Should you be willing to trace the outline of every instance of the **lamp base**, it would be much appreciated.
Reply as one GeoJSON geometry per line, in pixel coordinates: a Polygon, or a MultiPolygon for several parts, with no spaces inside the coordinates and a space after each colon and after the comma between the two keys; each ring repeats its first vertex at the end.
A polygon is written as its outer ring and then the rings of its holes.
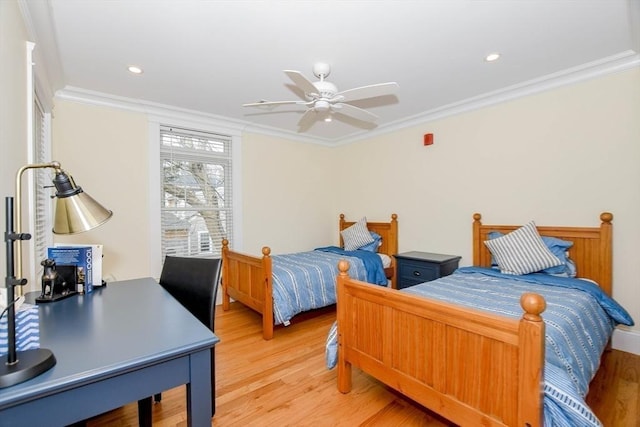
{"type": "Polygon", "coordinates": [[[17,351],[17,362],[10,365],[7,363],[8,359],[8,355],[0,356],[0,388],[8,387],[31,379],[43,373],[53,367],[56,363],[55,357],[51,351],[43,348],[21,351],[17,351]]]}

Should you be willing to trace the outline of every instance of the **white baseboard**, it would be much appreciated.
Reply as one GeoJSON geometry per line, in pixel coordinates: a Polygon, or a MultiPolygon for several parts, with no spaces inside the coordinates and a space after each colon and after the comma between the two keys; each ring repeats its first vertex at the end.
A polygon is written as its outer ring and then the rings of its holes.
{"type": "Polygon", "coordinates": [[[614,331],[612,338],[612,347],[617,350],[619,350],[638,355],[640,355],[640,332],[634,331],[629,331],[616,328],[614,331]]]}

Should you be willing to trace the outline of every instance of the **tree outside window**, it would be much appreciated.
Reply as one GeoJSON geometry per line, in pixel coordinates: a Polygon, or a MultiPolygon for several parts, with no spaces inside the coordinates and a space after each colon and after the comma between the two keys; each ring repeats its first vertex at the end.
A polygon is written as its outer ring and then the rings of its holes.
{"type": "Polygon", "coordinates": [[[162,256],[171,253],[177,256],[220,256],[222,238],[230,239],[232,231],[231,190],[231,137],[220,135],[171,127],[161,126],[161,155],[162,207],[162,256]]]}

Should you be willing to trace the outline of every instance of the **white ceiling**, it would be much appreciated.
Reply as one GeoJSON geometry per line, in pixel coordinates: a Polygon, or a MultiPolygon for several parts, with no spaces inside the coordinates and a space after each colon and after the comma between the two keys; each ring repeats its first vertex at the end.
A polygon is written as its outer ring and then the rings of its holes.
{"type": "Polygon", "coordinates": [[[36,43],[36,58],[45,63],[48,83],[54,90],[94,92],[206,113],[255,130],[276,131],[329,144],[360,138],[368,132],[378,132],[517,96],[640,64],[640,41],[639,32],[640,0],[485,0],[347,1],[97,0],[19,0],[30,32],[36,43]],[[329,79],[341,90],[393,80],[399,84],[398,96],[366,100],[355,103],[380,117],[377,128],[366,129],[336,120],[330,123],[317,122],[304,134],[297,133],[297,123],[305,109],[301,106],[282,106],[272,109],[242,107],[243,102],[299,100],[283,70],[298,70],[314,82],[313,63],[327,62],[333,67],[329,79]],[[498,62],[484,62],[485,54],[498,51],[503,55],[498,62]],[[126,68],[133,63],[145,69],[141,76],[131,75],[126,68]]]}

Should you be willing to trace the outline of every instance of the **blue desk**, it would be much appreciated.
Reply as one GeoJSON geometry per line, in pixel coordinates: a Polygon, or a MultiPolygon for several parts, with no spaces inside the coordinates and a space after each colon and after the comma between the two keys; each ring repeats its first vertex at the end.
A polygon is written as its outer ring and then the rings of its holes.
{"type": "Polygon", "coordinates": [[[73,423],[186,383],[188,426],[207,426],[211,424],[210,373],[210,348],[220,340],[151,278],[110,283],[106,288],[97,288],[91,294],[75,296],[58,302],[40,305],[40,346],[52,350],[57,360],[56,365],[48,371],[28,381],[0,390],[0,426],[61,426],[73,423]]]}

